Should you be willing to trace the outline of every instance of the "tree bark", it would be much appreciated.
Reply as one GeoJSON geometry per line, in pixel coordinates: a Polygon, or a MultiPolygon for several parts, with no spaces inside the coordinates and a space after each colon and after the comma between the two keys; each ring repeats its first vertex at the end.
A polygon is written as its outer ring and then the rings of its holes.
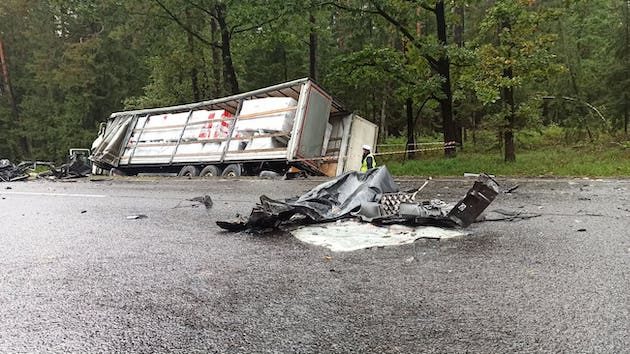
{"type": "MultiPolygon", "coordinates": [[[[504,104],[504,106],[508,111],[506,118],[506,125],[503,133],[504,141],[504,160],[507,162],[514,162],[516,159],[515,155],[514,136],[513,130],[514,132],[516,117],[515,112],[514,89],[512,86],[507,86],[502,88],[502,97],[504,104]]],[[[503,71],[503,77],[511,80],[513,77],[513,69],[510,63],[503,71]]],[[[511,24],[507,21],[505,21],[501,24],[504,29],[511,30],[511,24]]],[[[508,60],[511,59],[511,55],[508,55],[508,60]]]]}
{"type": "Polygon", "coordinates": [[[236,94],[240,92],[240,90],[231,54],[231,38],[230,29],[227,24],[226,19],[226,5],[222,2],[215,5],[215,9],[217,17],[217,21],[221,36],[221,55],[223,63],[223,76],[229,92],[229,94],[236,94]]]}
{"type": "MultiPolygon", "coordinates": [[[[407,131],[407,142],[406,151],[416,150],[415,133],[415,124],[413,105],[413,98],[406,98],[406,109],[407,131]]],[[[408,159],[413,159],[415,156],[415,152],[408,152],[407,155],[408,159]]]]}
{"type": "MultiPolygon", "coordinates": [[[[630,80],[630,16],[630,0],[626,0],[625,3],[624,19],[625,23],[625,47],[624,53],[626,69],[625,72],[626,73],[625,82],[627,85],[630,80]]],[[[630,116],[630,98],[626,89],[623,95],[624,105],[624,133],[627,137],[628,133],[628,128],[630,116]]]]}
{"type": "Polygon", "coordinates": [[[387,98],[386,94],[383,94],[381,106],[380,117],[380,131],[379,135],[381,142],[383,142],[387,140],[388,134],[386,122],[386,110],[387,98]]]}
{"type": "Polygon", "coordinates": [[[316,10],[311,10],[309,14],[310,29],[309,38],[309,75],[313,80],[317,80],[317,56],[318,38],[316,30],[316,18],[313,12],[316,10]]]}
{"type": "Polygon", "coordinates": [[[2,75],[2,81],[4,88],[4,90],[8,98],[14,122],[13,126],[17,126],[19,131],[18,136],[20,152],[25,156],[30,157],[32,149],[28,137],[23,134],[21,124],[18,106],[11,82],[8,61],[3,40],[0,36],[0,71],[2,75]]]}
{"type": "MultiPolygon", "coordinates": [[[[446,52],[447,40],[447,32],[445,8],[443,0],[436,2],[435,13],[437,24],[437,30],[438,40],[443,49],[443,52],[437,62],[437,72],[442,78],[441,90],[444,96],[438,100],[442,116],[443,133],[444,143],[455,141],[459,143],[456,130],[458,130],[453,118],[453,101],[451,85],[450,68],[450,60],[446,52]]],[[[445,156],[450,157],[454,157],[456,153],[455,149],[445,149],[445,156]]]]}
{"type": "MultiPolygon", "coordinates": [[[[222,66],[220,49],[216,46],[211,46],[212,63],[212,67],[214,83],[213,96],[214,98],[221,97],[223,92],[222,87],[222,83],[221,70],[222,66]]],[[[213,43],[218,43],[219,31],[217,22],[213,17],[210,20],[211,35],[211,39],[213,43]]]]}
{"type": "MultiPolygon", "coordinates": [[[[453,27],[453,36],[455,44],[460,48],[463,48],[465,44],[464,41],[465,11],[463,4],[459,4],[454,10],[456,17],[455,23],[453,27]]],[[[457,139],[456,141],[460,144],[460,147],[463,151],[464,147],[464,142],[466,139],[465,133],[464,124],[462,124],[462,119],[458,119],[459,113],[455,108],[454,113],[456,129],[457,139]]]]}
{"type": "Polygon", "coordinates": [[[18,109],[17,105],[13,91],[11,82],[10,77],[7,57],[5,51],[4,43],[2,38],[0,36],[0,63],[2,76],[2,80],[4,91],[8,97],[14,119],[17,120],[18,118],[18,109]]]}
{"type": "MultiPolygon", "coordinates": [[[[200,101],[200,91],[198,81],[198,73],[196,56],[195,49],[194,37],[192,32],[187,32],[187,37],[188,47],[192,60],[192,67],[189,73],[191,81],[191,88],[193,96],[194,101],[200,101]]],[[[192,28],[190,12],[188,10],[186,13],[189,24],[192,28]]]]}

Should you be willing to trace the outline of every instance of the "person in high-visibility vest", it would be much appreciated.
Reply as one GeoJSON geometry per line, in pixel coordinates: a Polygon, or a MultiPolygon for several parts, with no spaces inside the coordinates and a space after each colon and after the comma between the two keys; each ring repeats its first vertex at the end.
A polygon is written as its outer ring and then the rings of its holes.
{"type": "Polygon", "coordinates": [[[376,162],[374,157],[372,153],[372,147],[369,145],[363,145],[362,165],[360,171],[364,173],[368,171],[368,170],[376,167],[376,162]]]}

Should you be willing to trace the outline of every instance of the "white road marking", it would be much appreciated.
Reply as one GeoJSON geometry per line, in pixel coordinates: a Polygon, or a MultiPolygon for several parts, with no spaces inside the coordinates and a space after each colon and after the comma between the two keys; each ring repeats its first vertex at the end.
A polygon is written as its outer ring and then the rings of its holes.
{"type": "Polygon", "coordinates": [[[0,194],[5,195],[21,195],[44,196],[48,196],[71,197],[77,197],[98,198],[103,198],[107,197],[106,195],[88,194],[80,194],[58,193],[50,193],[30,192],[0,192],[0,194]]]}

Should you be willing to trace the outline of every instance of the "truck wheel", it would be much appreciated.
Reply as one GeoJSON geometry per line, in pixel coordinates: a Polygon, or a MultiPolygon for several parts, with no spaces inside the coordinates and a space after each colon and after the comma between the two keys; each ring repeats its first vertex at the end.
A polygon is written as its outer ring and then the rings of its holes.
{"type": "Polygon", "coordinates": [[[188,165],[186,166],[185,166],[179,171],[178,176],[181,177],[194,177],[199,175],[199,170],[196,166],[188,165]]]}
{"type": "Polygon", "coordinates": [[[201,171],[199,175],[201,177],[212,177],[221,176],[221,169],[217,166],[213,165],[209,165],[204,167],[201,171]]]}
{"type": "Polygon", "coordinates": [[[229,164],[225,169],[222,174],[223,177],[237,177],[241,176],[242,172],[242,169],[240,164],[229,164]]]}

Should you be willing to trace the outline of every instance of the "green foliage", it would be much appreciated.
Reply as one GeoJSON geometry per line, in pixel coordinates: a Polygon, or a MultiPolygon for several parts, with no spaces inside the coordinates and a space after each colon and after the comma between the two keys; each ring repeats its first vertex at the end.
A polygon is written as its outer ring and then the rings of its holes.
{"type": "MultiPolygon", "coordinates": [[[[606,144],[611,126],[621,142],[630,104],[630,56],[628,26],[630,16],[627,2],[610,0],[488,1],[446,1],[448,45],[444,46],[436,38],[437,19],[431,9],[438,1],[374,0],[305,0],[142,0],[125,2],[118,0],[3,0],[0,4],[0,36],[5,44],[18,116],[14,116],[9,97],[0,76],[0,157],[60,160],[71,147],[90,147],[99,123],[113,112],[126,108],[164,106],[227,95],[232,91],[226,75],[229,55],[240,91],[253,89],[309,75],[309,39],[316,36],[317,80],[348,107],[381,126],[381,131],[403,145],[406,130],[405,99],[412,97],[419,143],[441,139],[442,129],[437,99],[444,97],[443,78],[436,74],[430,58],[449,59],[456,119],[476,141],[466,141],[466,151],[495,152],[501,147],[496,135],[508,127],[515,130],[518,150],[526,160],[537,147],[593,143],[606,144]],[[512,112],[501,92],[506,89],[514,89],[515,121],[505,120],[512,112]],[[587,103],[600,111],[608,123],[604,123],[587,103]],[[456,27],[462,26],[460,43],[456,43],[456,27]],[[33,149],[28,157],[23,136],[33,149]]],[[[455,165],[467,163],[460,158],[446,163],[455,165]]]]}
{"type": "Polygon", "coordinates": [[[576,148],[558,147],[551,149],[539,149],[520,152],[518,161],[506,165],[502,159],[494,154],[461,151],[455,159],[444,159],[438,156],[424,155],[421,159],[403,162],[387,162],[388,169],[395,175],[412,176],[461,176],[465,173],[479,173],[483,172],[500,176],[549,177],[571,177],[575,176],[606,177],[628,176],[630,172],[630,150],[622,148],[595,149],[591,147],[580,147],[576,148]]]}

